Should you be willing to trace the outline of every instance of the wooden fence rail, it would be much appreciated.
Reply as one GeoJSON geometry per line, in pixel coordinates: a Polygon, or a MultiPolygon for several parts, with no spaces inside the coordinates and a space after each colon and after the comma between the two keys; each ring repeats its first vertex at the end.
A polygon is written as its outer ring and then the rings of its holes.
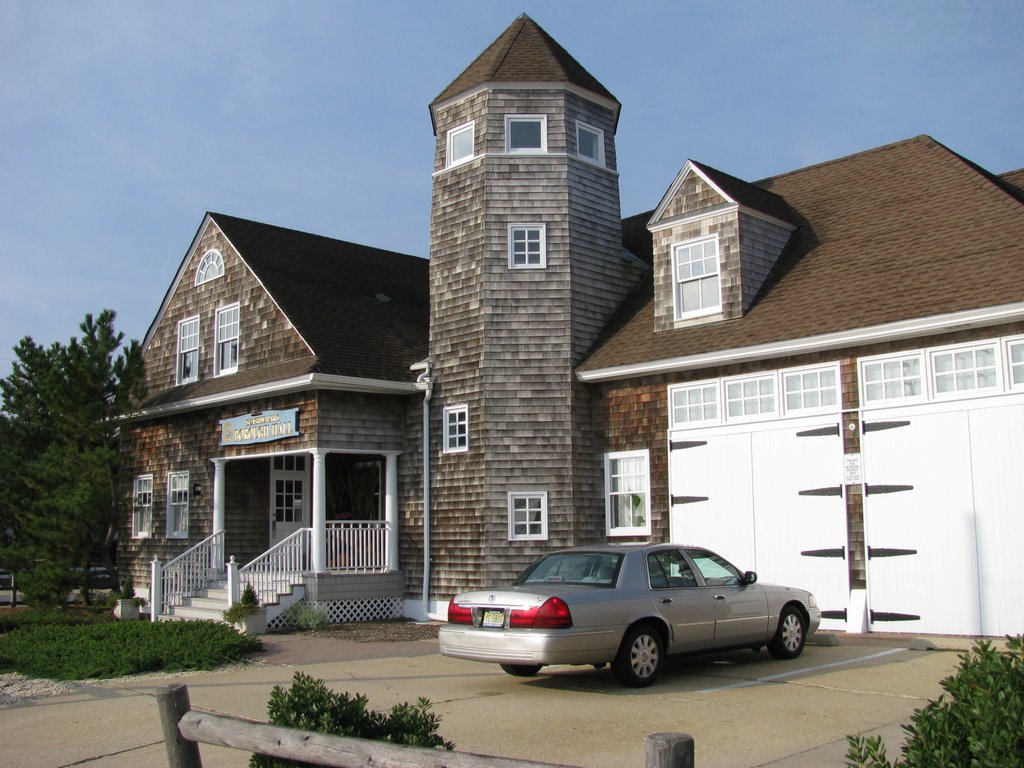
{"type": "MultiPolygon", "coordinates": [[[[337,768],[574,768],[557,764],[407,746],[280,727],[244,719],[192,710],[186,685],[176,684],[158,689],[157,699],[169,768],[202,768],[198,743],[222,746],[278,758],[297,760],[337,768]]],[[[645,768],[694,768],[694,741],[687,734],[661,733],[648,736],[645,743],[645,768]]]]}

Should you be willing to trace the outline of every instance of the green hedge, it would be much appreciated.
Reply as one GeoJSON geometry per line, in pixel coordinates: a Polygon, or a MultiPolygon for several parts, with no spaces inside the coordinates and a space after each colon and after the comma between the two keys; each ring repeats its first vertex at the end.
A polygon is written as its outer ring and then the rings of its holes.
{"type": "Polygon", "coordinates": [[[989,641],[978,641],[970,652],[961,656],[958,672],[941,683],[945,693],[914,714],[911,725],[902,726],[908,737],[902,749],[902,758],[890,764],[881,738],[849,737],[848,765],[859,768],[1019,768],[1024,765],[1024,638],[1008,638],[1007,651],[997,652],[989,641]]]}
{"type": "Polygon", "coordinates": [[[257,638],[239,633],[227,625],[215,622],[157,622],[132,621],[82,625],[53,625],[25,626],[0,636],[0,672],[16,672],[29,676],[65,680],[118,677],[145,672],[160,671],[208,670],[223,664],[237,661],[263,646],[257,638]]]}

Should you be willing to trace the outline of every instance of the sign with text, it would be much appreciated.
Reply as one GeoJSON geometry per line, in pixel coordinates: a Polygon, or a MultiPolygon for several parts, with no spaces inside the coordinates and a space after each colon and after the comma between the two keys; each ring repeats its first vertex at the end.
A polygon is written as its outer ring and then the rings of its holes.
{"type": "Polygon", "coordinates": [[[226,419],[220,420],[221,432],[220,445],[244,445],[269,442],[299,436],[298,423],[298,408],[291,409],[264,411],[226,419]]]}

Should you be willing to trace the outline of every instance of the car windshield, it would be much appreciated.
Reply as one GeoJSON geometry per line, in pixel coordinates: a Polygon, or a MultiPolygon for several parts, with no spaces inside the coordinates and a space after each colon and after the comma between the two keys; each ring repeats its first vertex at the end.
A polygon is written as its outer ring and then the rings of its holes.
{"type": "Polygon", "coordinates": [[[622,560],[622,555],[617,553],[589,552],[568,552],[551,554],[540,559],[521,574],[513,584],[518,585],[562,583],[609,587],[613,586],[622,560]]]}

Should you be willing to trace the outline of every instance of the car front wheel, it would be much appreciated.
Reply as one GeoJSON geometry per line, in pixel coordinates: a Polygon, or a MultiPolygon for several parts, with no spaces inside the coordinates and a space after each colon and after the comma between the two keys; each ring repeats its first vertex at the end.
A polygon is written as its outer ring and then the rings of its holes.
{"type": "Polygon", "coordinates": [[[793,659],[800,655],[803,649],[806,637],[806,623],[800,611],[792,606],[787,606],[781,613],[778,627],[775,636],[768,645],[768,649],[771,655],[778,659],[793,659]]]}
{"type": "Polygon", "coordinates": [[[655,629],[649,625],[640,625],[631,629],[626,635],[619,652],[612,665],[613,671],[620,683],[630,687],[645,687],[651,685],[660,674],[664,664],[664,648],[662,638],[655,629]]]}
{"type": "Polygon", "coordinates": [[[528,665],[506,664],[500,664],[501,669],[510,675],[520,677],[528,677],[535,676],[540,670],[542,665],[528,665]]]}

